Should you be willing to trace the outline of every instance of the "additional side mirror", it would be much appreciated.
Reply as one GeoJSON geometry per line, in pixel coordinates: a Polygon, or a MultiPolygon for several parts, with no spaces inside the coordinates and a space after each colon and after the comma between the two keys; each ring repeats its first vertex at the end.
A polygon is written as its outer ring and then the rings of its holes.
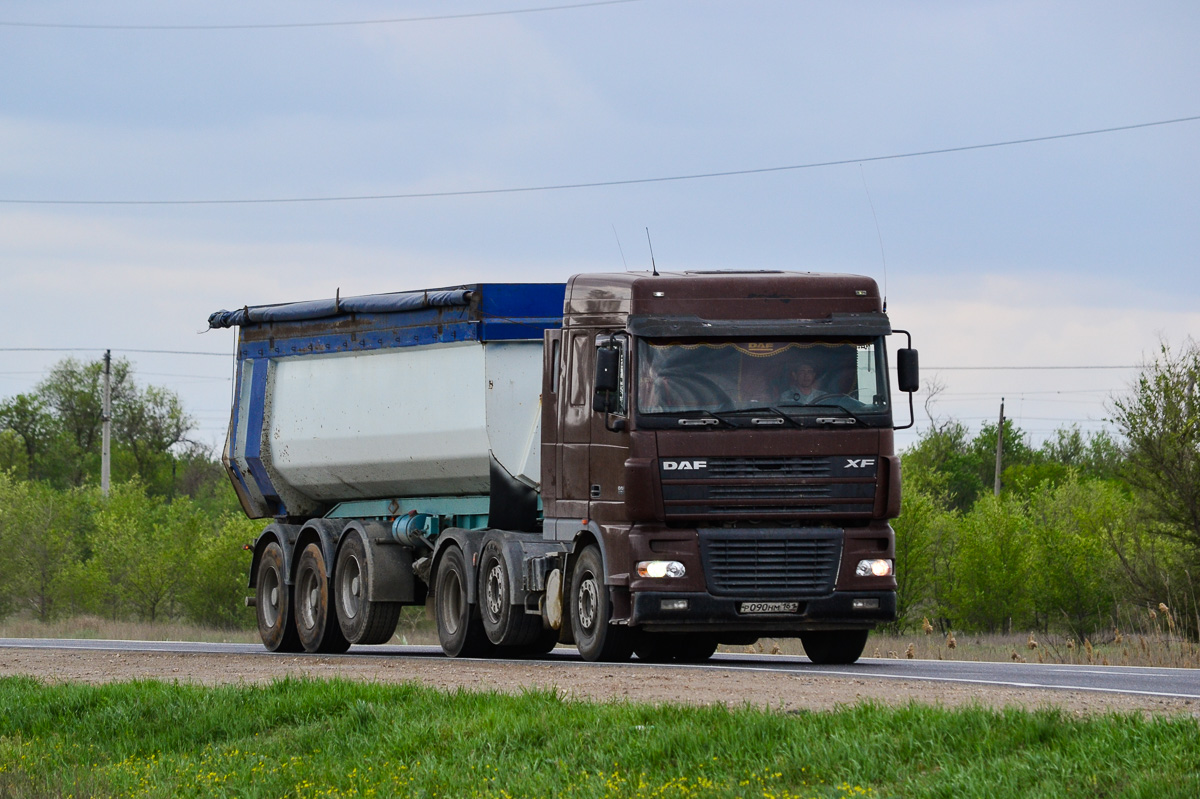
{"type": "Polygon", "coordinates": [[[899,391],[910,393],[918,391],[920,386],[919,379],[918,356],[917,350],[909,348],[897,349],[897,376],[899,391]]]}
{"type": "Polygon", "coordinates": [[[597,351],[594,387],[593,408],[594,412],[610,413],[616,411],[617,395],[619,388],[620,350],[615,346],[601,346],[597,351]]]}

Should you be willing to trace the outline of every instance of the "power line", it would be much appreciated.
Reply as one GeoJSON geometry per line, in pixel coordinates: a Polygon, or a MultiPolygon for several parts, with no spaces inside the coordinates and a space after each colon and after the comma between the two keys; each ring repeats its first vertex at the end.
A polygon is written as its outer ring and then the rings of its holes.
{"type": "MultiPolygon", "coordinates": [[[[1105,393],[1124,389],[1116,388],[1095,388],[1097,389],[1041,390],[1018,392],[1009,392],[1010,396],[1021,397],[1036,395],[1082,394],[1105,393]]],[[[941,392],[937,395],[939,399],[947,397],[991,397],[998,396],[998,391],[990,391],[986,392],[941,392]]]]}
{"type": "Polygon", "coordinates": [[[922,157],[1104,134],[1197,121],[1200,115],[1151,122],[1002,141],[893,154],[788,165],[654,177],[502,188],[366,195],[315,196],[282,198],[233,198],[154,200],[99,200],[0,198],[2,204],[100,206],[261,205],[423,199],[514,194],[662,183],[771,173],[922,157]]]}
{"type": "Polygon", "coordinates": [[[1042,366],[922,366],[921,370],[940,371],[1008,371],[1035,370],[1117,370],[1142,368],[1138,365],[1090,365],[1060,366],[1042,366]]]}
{"type": "Polygon", "coordinates": [[[117,352],[123,353],[210,356],[229,358],[232,354],[228,352],[188,351],[149,349],[99,348],[60,347],[56,348],[38,347],[0,347],[0,352],[103,352],[107,349],[117,352]]]}
{"type": "Polygon", "coordinates": [[[595,0],[589,2],[493,11],[365,20],[315,22],[242,24],[154,25],[59,23],[47,23],[8,21],[0,21],[0,27],[105,31],[208,31],[290,29],[384,25],[456,20],[548,12],[640,2],[642,0],[595,0]]]}

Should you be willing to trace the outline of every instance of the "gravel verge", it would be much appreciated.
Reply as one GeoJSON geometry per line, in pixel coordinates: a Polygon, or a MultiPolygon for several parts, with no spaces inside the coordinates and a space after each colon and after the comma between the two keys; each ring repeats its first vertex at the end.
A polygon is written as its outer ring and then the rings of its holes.
{"type": "Polygon", "coordinates": [[[1190,700],[1077,691],[986,686],[871,678],[743,672],[730,670],[629,665],[586,666],[536,661],[487,662],[431,658],[332,657],[273,655],[225,655],[37,649],[0,649],[0,675],[27,675],[50,682],[103,683],[147,679],[203,684],[259,684],[288,676],[350,679],[389,683],[410,681],[441,689],[492,690],[515,693],[532,688],[556,690],[563,697],[599,701],[631,701],[657,703],[752,705],[786,712],[821,711],[868,701],[896,707],[914,702],[953,707],[975,705],[1029,709],[1055,707],[1082,716],[1111,712],[1200,715],[1200,704],[1190,700]]]}

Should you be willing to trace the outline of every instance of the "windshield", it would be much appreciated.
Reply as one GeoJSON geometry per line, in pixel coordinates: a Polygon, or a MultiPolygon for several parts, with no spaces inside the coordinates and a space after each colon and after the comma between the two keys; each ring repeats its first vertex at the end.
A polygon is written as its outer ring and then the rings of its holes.
{"type": "Polygon", "coordinates": [[[640,340],[638,346],[638,412],[645,415],[767,413],[783,419],[835,413],[878,425],[890,423],[886,364],[882,337],[827,340],[773,340],[752,342],[739,340],[640,340]]]}

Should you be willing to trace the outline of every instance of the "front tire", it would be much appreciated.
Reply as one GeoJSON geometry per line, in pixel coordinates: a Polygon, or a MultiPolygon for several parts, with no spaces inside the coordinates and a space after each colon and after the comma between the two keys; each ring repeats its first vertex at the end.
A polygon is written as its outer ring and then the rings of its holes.
{"type": "Polygon", "coordinates": [[[632,637],[628,628],[610,625],[612,608],[607,588],[604,583],[602,561],[599,549],[594,546],[587,546],[576,561],[571,580],[571,621],[574,640],[579,651],[585,660],[591,661],[618,662],[628,660],[633,652],[632,637]]]}
{"type": "Polygon", "coordinates": [[[800,637],[805,653],[814,664],[823,665],[847,665],[855,663],[861,656],[869,635],[869,630],[834,630],[830,631],[816,631],[801,633],[800,637]]]}
{"type": "Polygon", "coordinates": [[[435,584],[435,611],[439,641],[445,654],[451,657],[482,657],[492,653],[493,647],[484,629],[478,608],[468,603],[468,592],[469,578],[463,553],[457,546],[448,546],[438,566],[435,584]]]}
{"type": "Polygon", "coordinates": [[[268,651],[286,653],[303,651],[292,612],[291,588],[287,585],[283,551],[279,543],[272,541],[263,549],[256,574],[256,613],[259,636],[268,651]]]}
{"type": "Polygon", "coordinates": [[[342,632],[330,599],[330,582],[325,557],[318,543],[310,543],[303,549],[298,563],[295,587],[296,597],[296,628],[304,650],[311,653],[343,653],[351,645],[342,632]]]}

